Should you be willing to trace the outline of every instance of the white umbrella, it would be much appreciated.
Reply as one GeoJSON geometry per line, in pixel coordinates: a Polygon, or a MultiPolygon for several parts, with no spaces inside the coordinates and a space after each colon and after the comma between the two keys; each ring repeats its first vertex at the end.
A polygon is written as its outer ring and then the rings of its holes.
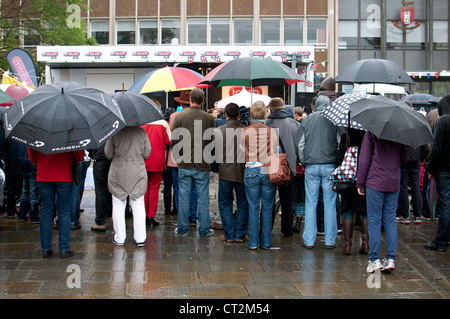
{"type": "Polygon", "coordinates": [[[249,92],[243,87],[240,93],[227,97],[223,99],[218,102],[218,108],[225,108],[226,105],[230,103],[235,103],[239,106],[245,106],[248,108],[254,103],[257,101],[263,101],[267,107],[271,99],[271,97],[254,93],[249,92]]]}

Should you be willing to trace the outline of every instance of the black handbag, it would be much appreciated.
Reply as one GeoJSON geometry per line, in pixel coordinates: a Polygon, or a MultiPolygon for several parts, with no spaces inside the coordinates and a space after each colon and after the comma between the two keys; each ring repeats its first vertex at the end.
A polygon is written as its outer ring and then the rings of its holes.
{"type": "Polygon", "coordinates": [[[72,177],[73,181],[76,185],[80,185],[81,179],[81,163],[80,163],[73,161],[71,167],[72,177]]]}
{"type": "Polygon", "coordinates": [[[339,194],[342,194],[347,192],[351,190],[355,186],[355,182],[334,182],[332,189],[335,192],[339,194]]]}

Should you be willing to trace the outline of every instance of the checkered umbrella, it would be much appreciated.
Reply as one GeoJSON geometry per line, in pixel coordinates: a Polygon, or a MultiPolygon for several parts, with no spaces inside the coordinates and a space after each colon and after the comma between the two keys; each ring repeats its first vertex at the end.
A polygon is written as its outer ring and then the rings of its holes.
{"type": "Polygon", "coordinates": [[[323,116],[332,122],[334,125],[344,127],[349,127],[356,129],[364,130],[362,125],[354,121],[350,121],[349,125],[349,116],[350,104],[365,98],[368,95],[360,94],[345,94],[334,101],[322,112],[323,116]]]}

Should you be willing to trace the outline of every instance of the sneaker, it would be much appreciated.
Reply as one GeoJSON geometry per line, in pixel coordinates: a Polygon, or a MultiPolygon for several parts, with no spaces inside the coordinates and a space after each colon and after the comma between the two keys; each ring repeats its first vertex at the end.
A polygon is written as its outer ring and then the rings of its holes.
{"type": "Polygon", "coordinates": [[[92,231],[105,232],[106,228],[105,224],[103,225],[99,225],[95,223],[91,226],[91,229],[92,231]]]}
{"type": "Polygon", "coordinates": [[[181,234],[178,232],[178,228],[175,228],[174,233],[180,236],[187,236],[188,234],[189,233],[181,234]]]}
{"type": "Polygon", "coordinates": [[[113,238],[112,242],[116,245],[119,246],[123,246],[124,244],[125,243],[121,243],[115,242],[117,241],[113,238]]]}
{"type": "Polygon", "coordinates": [[[210,229],[209,229],[208,233],[204,235],[200,235],[200,237],[206,237],[213,236],[215,234],[214,230],[210,229]]]}
{"type": "Polygon", "coordinates": [[[145,242],[140,242],[136,244],[138,245],[136,246],[140,247],[144,247],[145,246],[145,242]]]}
{"type": "Polygon", "coordinates": [[[404,219],[403,217],[403,221],[402,219],[401,223],[406,225],[409,224],[410,224],[410,220],[408,219],[404,219]]]}
{"type": "Polygon", "coordinates": [[[226,242],[230,242],[228,243],[233,242],[234,242],[234,240],[230,240],[228,239],[222,234],[219,239],[222,241],[226,242]]]}
{"type": "Polygon", "coordinates": [[[398,216],[400,217],[396,217],[396,222],[402,222],[404,220],[402,216],[398,216]]]}
{"type": "Polygon", "coordinates": [[[318,231],[317,234],[317,236],[324,236],[325,234],[325,232],[323,231],[318,231]]]}
{"type": "Polygon", "coordinates": [[[378,259],[372,262],[370,260],[368,263],[367,272],[369,273],[373,273],[378,270],[383,268],[383,265],[382,265],[380,260],[378,259]]]}
{"type": "Polygon", "coordinates": [[[383,263],[382,270],[380,271],[386,272],[390,272],[395,270],[395,261],[392,259],[386,259],[386,257],[383,261],[383,263]]]}
{"type": "Polygon", "coordinates": [[[416,217],[414,221],[414,224],[421,224],[422,223],[422,219],[420,217],[416,217]]]}

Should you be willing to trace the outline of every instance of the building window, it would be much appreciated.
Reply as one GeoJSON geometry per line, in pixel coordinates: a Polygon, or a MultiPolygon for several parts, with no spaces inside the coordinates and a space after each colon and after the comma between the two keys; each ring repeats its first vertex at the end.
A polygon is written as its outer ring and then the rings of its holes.
{"type": "Polygon", "coordinates": [[[262,19],[260,20],[261,24],[260,26],[261,34],[261,44],[264,45],[280,45],[280,19],[262,19]]]}
{"type": "Polygon", "coordinates": [[[326,24],[327,20],[325,19],[307,19],[307,46],[325,47],[327,46],[326,29],[326,24]]]}
{"type": "Polygon", "coordinates": [[[234,41],[233,41],[235,45],[252,45],[253,43],[253,19],[249,18],[250,19],[241,18],[243,19],[234,19],[234,30],[233,34],[234,36],[234,41]]]}
{"type": "Polygon", "coordinates": [[[284,19],[284,45],[303,45],[303,19],[284,19]]]}
{"type": "Polygon", "coordinates": [[[141,20],[143,21],[139,21],[139,44],[157,44],[158,42],[158,28],[157,21],[155,20],[141,20]]]}
{"type": "Polygon", "coordinates": [[[109,22],[107,21],[91,21],[90,25],[91,33],[91,37],[95,39],[96,40],[98,44],[102,44],[105,45],[109,44],[109,22]]]}
{"type": "Polygon", "coordinates": [[[358,21],[339,21],[338,43],[339,49],[343,49],[356,48],[358,47],[358,21]]]}
{"type": "Polygon", "coordinates": [[[196,44],[197,45],[203,45],[207,43],[207,20],[205,19],[188,19],[187,24],[188,44],[192,45],[196,44]]]}
{"type": "Polygon", "coordinates": [[[439,50],[448,50],[448,21],[433,21],[433,43],[434,49],[439,50]]]}
{"type": "Polygon", "coordinates": [[[229,45],[230,43],[230,20],[228,19],[212,19],[210,20],[211,40],[211,44],[216,45],[229,45]]]}
{"type": "Polygon", "coordinates": [[[117,21],[117,44],[135,44],[135,22],[133,21],[117,21]]]}
{"type": "Polygon", "coordinates": [[[180,36],[180,20],[161,20],[161,43],[164,44],[169,44],[178,45],[180,41],[179,42],[180,36]]]}
{"type": "Polygon", "coordinates": [[[361,39],[360,46],[361,44],[361,49],[379,49],[381,45],[381,28],[379,22],[370,22],[370,20],[362,20],[361,23],[361,39]]]}
{"type": "Polygon", "coordinates": [[[41,39],[39,34],[37,30],[40,28],[40,20],[30,20],[28,21],[24,21],[23,24],[24,31],[23,32],[23,42],[24,46],[35,46],[40,44],[41,39]]]}

